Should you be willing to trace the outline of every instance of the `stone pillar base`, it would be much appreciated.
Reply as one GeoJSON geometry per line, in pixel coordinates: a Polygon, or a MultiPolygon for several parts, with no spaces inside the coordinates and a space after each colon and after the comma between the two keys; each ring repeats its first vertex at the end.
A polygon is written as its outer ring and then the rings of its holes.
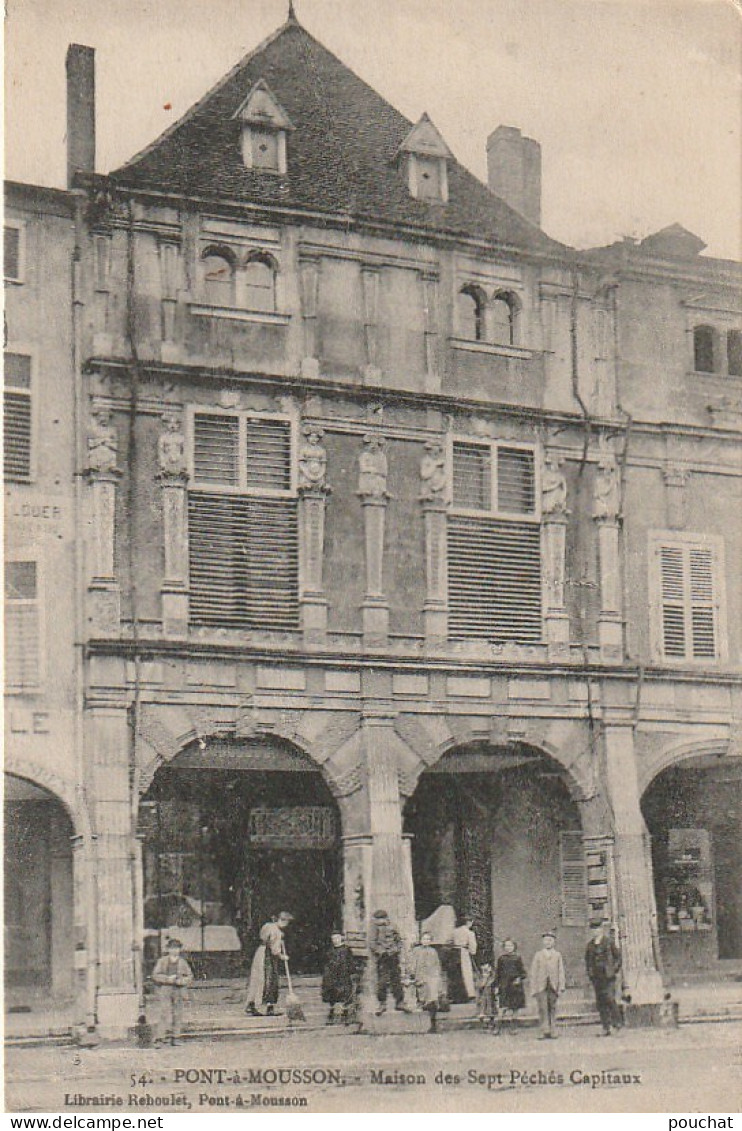
{"type": "Polygon", "coordinates": [[[121,1039],[126,1037],[130,1028],[136,1024],[139,1012],[139,1003],[138,996],[134,990],[128,991],[100,992],[97,1001],[97,1014],[98,1018],[97,1033],[103,1039],[121,1039]]]}
{"type": "Polygon", "coordinates": [[[630,1029],[651,1027],[674,1028],[678,1026],[678,1002],[646,1004],[636,1004],[632,1003],[624,1006],[624,1016],[625,1026],[630,1029]]]}
{"type": "Polygon", "coordinates": [[[606,614],[600,614],[598,621],[598,637],[600,646],[601,660],[611,662],[620,662],[623,658],[623,626],[620,618],[614,615],[606,614]]]}
{"type": "Polygon", "coordinates": [[[365,647],[378,648],[385,648],[388,644],[389,609],[386,601],[380,598],[368,598],[364,600],[362,607],[363,641],[365,647]]]}
{"type": "Polygon", "coordinates": [[[174,585],[170,587],[163,586],[161,590],[163,629],[163,634],[167,637],[177,636],[184,637],[188,635],[188,593],[181,587],[174,585]]]}
{"type": "Polygon", "coordinates": [[[303,643],[307,647],[323,646],[326,642],[327,634],[328,602],[323,596],[305,595],[300,600],[301,614],[301,622],[303,634],[303,643]]]}
{"type": "Polygon", "coordinates": [[[664,993],[664,987],[660,973],[654,970],[631,971],[630,968],[624,971],[624,984],[627,995],[631,997],[631,1005],[642,1006],[656,1005],[663,1001],[664,993]]]}
{"type": "Polygon", "coordinates": [[[448,612],[445,606],[431,605],[424,605],[423,611],[425,646],[426,651],[439,651],[446,648],[448,636],[448,612]]]}
{"type": "Polygon", "coordinates": [[[179,363],[182,359],[182,355],[180,345],[174,341],[164,340],[161,344],[160,351],[161,361],[164,363],[179,363]]]}
{"type": "Polygon", "coordinates": [[[379,367],[372,365],[366,365],[362,371],[363,381],[364,385],[368,386],[377,387],[381,385],[382,381],[382,372],[379,367]]]}
{"type": "Polygon", "coordinates": [[[318,378],[320,375],[320,369],[319,360],[314,357],[305,357],[301,359],[300,368],[301,377],[310,378],[318,378]]]}

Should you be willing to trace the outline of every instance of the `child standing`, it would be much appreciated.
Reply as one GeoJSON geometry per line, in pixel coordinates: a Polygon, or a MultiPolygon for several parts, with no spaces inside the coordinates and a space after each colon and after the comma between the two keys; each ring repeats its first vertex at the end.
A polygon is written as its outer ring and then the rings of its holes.
{"type": "Polygon", "coordinates": [[[338,931],[331,934],[331,947],[323,974],[321,992],[322,1001],[330,1007],[326,1023],[333,1024],[335,1017],[335,1008],[339,1007],[338,1019],[348,1022],[352,1008],[354,996],[354,962],[352,953],[345,943],[344,935],[338,931]]]}
{"type": "Polygon", "coordinates": [[[169,938],[167,945],[167,953],[158,960],[154,968],[152,978],[157,987],[157,995],[161,1005],[165,1040],[174,1045],[178,1044],[182,1029],[183,1007],[186,990],[193,983],[193,976],[190,966],[182,956],[182,942],[176,938],[169,938]]]}

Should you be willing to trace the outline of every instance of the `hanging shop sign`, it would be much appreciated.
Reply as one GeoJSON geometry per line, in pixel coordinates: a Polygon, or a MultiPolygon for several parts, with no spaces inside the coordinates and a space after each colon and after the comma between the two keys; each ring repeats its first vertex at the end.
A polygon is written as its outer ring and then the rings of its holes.
{"type": "Polygon", "coordinates": [[[276,808],[260,807],[250,811],[248,831],[250,843],[255,847],[283,849],[328,849],[334,846],[337,836],[336,815],[330,807],[312,806],[297,806],[276,808]]]}

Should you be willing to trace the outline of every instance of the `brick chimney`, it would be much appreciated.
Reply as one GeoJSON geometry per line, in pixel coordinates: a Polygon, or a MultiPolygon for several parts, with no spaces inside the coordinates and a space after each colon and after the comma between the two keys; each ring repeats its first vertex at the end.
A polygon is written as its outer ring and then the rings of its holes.
{"type": "Polygon", "coordinates": [[[68,187],[72,186],[75,174],[80,171],[91,173],[95,171],[95,53],[93,48],[72,43],[68,48],[66,59],[67,87],[67,179],[68,187]]]}
{"type": "Polygon", "coordinates": [[[501,125],[489,137],[487,143],[488,184],[491,191],[497,195],[528,220],[540,226],[541,220],[541,147],[539,143],[522,135],[519,128],[501,125]]]}

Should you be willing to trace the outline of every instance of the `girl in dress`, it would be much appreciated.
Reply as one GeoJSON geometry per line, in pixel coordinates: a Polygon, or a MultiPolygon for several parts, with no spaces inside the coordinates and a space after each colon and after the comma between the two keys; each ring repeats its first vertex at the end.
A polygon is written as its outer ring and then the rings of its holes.
{"type": "Polygon", "coordinates": [[[503,941],[503,951],[497,959],[495,977],[500,1007],[504,1021],[506,1011],[511,1022],[515,1021],[519,1010],[525,1008],[525,998],[524,983],[527,976],[523,962],[517,951],[517,945],[513,939],[508,938],[503,941]]]}

